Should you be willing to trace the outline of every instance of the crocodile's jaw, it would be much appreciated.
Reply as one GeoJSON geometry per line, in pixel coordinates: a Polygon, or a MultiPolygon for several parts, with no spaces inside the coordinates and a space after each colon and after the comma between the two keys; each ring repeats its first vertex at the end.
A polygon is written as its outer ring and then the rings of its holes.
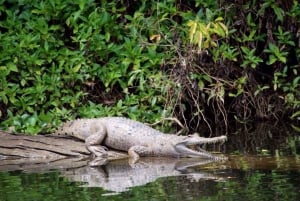
{"type": "MultiPolygon", "coordinates": [[[[182,139],[181,143],[184,143],[186,145],[194,145],[209,144],[213,144],[218,143],[222,144],[227,140],[227,136],[222,136],[210,138],[207,138],[201,137],[197,134],[192,134],[194,135],[187,136],[183,141],[182,139]]],[[[178,142],[180,143],[180,141],[178,142]]]]}
{"type": "Polygon", "coordinates": [[[179,143],[174,146],[174,147],[178,155],[178,156],[183,157],[191,157],[208,158],[215,158],[215,156],[206,151],[202,149],[199,149],[199,151],[194,150],[188,147],[187,146],[185,143],[179,143]]]}
{"type": "Polygon", "coordinates": [[[178,156],[183,157],[197,157],[201,158],[220,159],[224,157],[219,157],[215,156],[208,152],[200,148],[199,145],[204,144],[211,144],[218,143],[222,144],[223,143],[227,140],[227,136],[222,136],[211,138],[206,138],[200,137],[196,134],[182,138],[177,141],[177,143],[173,144],[174,148],[177,153],[178,156]],[[187,146],[191,146],[189,145],[197,146],[197,150],[192,149],[187,146]]]}

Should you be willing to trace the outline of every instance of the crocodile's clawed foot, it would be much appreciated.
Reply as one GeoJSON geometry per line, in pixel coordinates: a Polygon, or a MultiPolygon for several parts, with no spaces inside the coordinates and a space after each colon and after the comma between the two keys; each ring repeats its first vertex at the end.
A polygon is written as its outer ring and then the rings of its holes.
{"type": "Polygon", "coordinates": [[[93,157],[105,158],[109,157],[108,156],[107,150],[108,151],[107,147],[103,146],[98,146],[100,145],[94,146],[96,145],[89,145],[91,146],[87,146],[87,148],[93,155],[93,157]]]}
{"type": "Polygon", "coordinates": [[[134,152],[129,151],[128,154],[129,152],[129,164],[130,166],[134,166],[134,164],[136,164],[139,160],[140,156],[139,158],[139,155],[134,152]]]}

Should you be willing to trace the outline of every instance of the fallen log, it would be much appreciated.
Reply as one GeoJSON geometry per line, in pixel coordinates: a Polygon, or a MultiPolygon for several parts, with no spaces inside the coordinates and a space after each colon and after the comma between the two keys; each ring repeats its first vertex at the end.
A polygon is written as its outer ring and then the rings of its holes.
{"type": "Polygon", "coordinates": [[[19,135],[9,134],[4,132],[0,132],[0,157],[5,158],[51,158],[56,159],[68,157],[85,157],[89,155],[88,150],[86,150],[84,142],[74,139],[76,138],[59,137],[43,135],[30,136],[26,135],[19,135]]]}
{"type": "MultiPolygon", "coordinates": [[[[54,168],[58,166],[69,166],[71,161],[89,160],[91,155],[85,146],[85,143],[75,138],[62,136],[40,135],[33,136],[25,135],[10,134],[2,131],[0,131],[0,170],[16,170],[21,169],[20,164],[24,170],[25,165],[30,167],[34,164],[33,168],[39,164],[43,164],[54,168]],[[64,163],[61,161],[67,161],[64,163]]],[[[129,157],[126,153],[113,150],[108,150],[108,160],[122,159],[129,157]]]]}

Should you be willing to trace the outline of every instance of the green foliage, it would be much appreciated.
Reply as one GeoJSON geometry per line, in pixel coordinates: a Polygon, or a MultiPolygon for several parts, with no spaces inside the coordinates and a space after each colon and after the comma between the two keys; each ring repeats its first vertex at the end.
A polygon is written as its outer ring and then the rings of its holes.
{"type": "Polygon", "coordinates": [[[241,77],[235,81],[235,83],[236,93],[231,92],[230,94],[229,92],[229,96],[232,97],[237,97],[243,93],[244,92],[244,88],[247,83],[247,78],[248,77],[244,76],[242,77],[241,77]]]}
{"type": "Polygon", "coordinates": [[[272,9],[275,14],[276,18],[276,20],[281,21],[279,22],[283,22],[284,18],[285,11],[284,13],[284,11],[278,4],[275,0],[264,0],[263,3],[260,4],[260,9],[258,10],[258,14],[263,16],[263,15],[266,11],[268,9],[272,9]]]}
{"type": "Polygon", "coordinates": [[[73,82],[81,80],[88,74],[80,74],[79,70],[81,66],[87,67],[83,56],[77,51],[70,51],[64,44],[62,40],[64,28],[61,24],[51,24],[50,21],[60,20],[57,12],[53,10],[58,9],[61,13],[64,7],[54,7],[48,3],[42,2],[37,2],[31,5],[23,6],[29,2],[24,1],[22,2],[11,2],[12,9],[8,9],[2,6],[1,11],[5,17],[1,22],[1,35],[2,47],[0,51],[1,58],[0,62],[1,80],[0,87],[1,91],[0,100],[8,108],[5,112],[9,118],[2,122],[2,125],[15,127],[19,131],[34,133],[48,127],[48,123],[55,123],[58,108],[68,107],[73,108],[78,104],[78,98],[84,94],[77,85],[76,87],[73,82]],[[74,87],[74,91],[69,91],[61,87],[74,87]]]}
{"type": "Polygon", "coordinates": [[[223,19],[222,17],[217,17],[217,18],[213,20],[212,17],[213,17],[213,13],[208,9],[206,9],[205,17],[206,16],[207,17],[205,21],[200,20],[204,14],[201,11],[195,20],[189,20],[188,24],[187,24],[189,28],[189,39],[191,44],[197,44],[200,51],[203,48],[207,49],[211,47],[218,47],[217,43],[213,40],[212,36],[215,34],[223,38],[227,37],[228,33],[228,29],[225,24],[222,23],[223,19]]]}
{"type": "Polygon", "coordinates": [[[286,57],[288,54],[288,52],[279,51],[281,50],[275,45],[271,43],[269,43],[268,49],[265,49],[264,52],[269,53],[269,61],[267,63],[268,65],[272,65],[273,64],[277,61],[279,62],[286,63],[287,59],[286,57]]]}
{"type": "MultiPolygon", "coordinates": [[[[232,47],[227,44],[222,44],[219,49],[219,51],[223,60],[236,61],[237,61],[237,56],[240,54],[237,52],[237,48],[232,47]]],[[[217,49],[216,51],[218,51],[217,49]]]]}
{"type": "Polygon", "coordinates": [[[0,108],[1,128],[30,133],[49,132],[63,120],[79,117],[125,116],[147,122],[154,122],[168,116],[174,116],[190,125],[201,125],[196,120],[218,124],[221,118],[226,125],[228,111],[238,118],[255,118],[259,116],[278,117],[277,112],[285,110],[291,116],[299,111],[299,68],[298,64],[300,60],[299,35],[295,27],[299,27],[299,2],[290,0],[288,5],[274,0],[254,0],[239,4],[211,1],[180,2],[172,0],[164,1],[134,1],[128,4],[123,1],[95,1],[91,0],[71,1],[23,1],[4,1],[0,7],[1,18],[0,23],[0,108]],[[261,100],[267,101],[262,104],[261,100]]]}
{"type": "MultiPolygon", "coordinates": [[[[134,103],[142,106],[137,117],[143,116],[143,110],[156,112],[154,101],[160,109],[163,98],[160,93],[161,87],[156,85],[165,81],[153,82],[163,78],[158,71],[163,59],[163,55],[157,44],[143,45],[141,41],[147,39],[149,33],[138,34],[143,31],[150,32],[143,26],[152,26],[151,22],[145,25],[146,18],[136,12],[134,18],[128,15],[124,18],[123,14],[126,8],[115,3],[103,1],[99,3],[92,1],[80,1],[76,4],[72,1],[48,1],[35,2],[25,1],[5,3],[0,9],[3,16],[0,25],[1,32],[0,65],[1,78],[0,89],[0,102],[3,106],[0,114],[2,119],[6,119],[1,124],[3,128],[9,128],[19,132],[33,133],[49,131],[63,119],[74,118],[80,114],[79,108],[84,107],[91,87],[98,83],[102,93],[111,93],[117,88],[122,88],[121,93],[128,94],[129,98],[142,100],[134,103]],[[157,102],[147,98],[151,93],[157,102]],[[127,21],[126,25],[115,22],[127,21]]],[[[125,110],[119,111],[118,103],[110,114],[104,112],[103,115],[126,115],[131,111],[125,110]]]]}
{"type": "Polygon", "coordinates": [[[251,68],[256,68],[259,63],[263,62],[264,61],[260,58],[256,56],[255,55],[255,50],[257,49],[253,49],[251,50],[247,47],[243,46],[241,47],[243,54],[244,52],[244,60],[242,64],[240,65],[245,68],[246,67],[250,65],[251,68]]]}
{"type": "MultiPolygon", "coordinates": [[[[300,86],[299,81],[300,83],[300,77],[297,72],[296,68],[298,67],[296,66],[292,67],[294,76],[295,76],[293,80],[291,82],[287,82],[285,81],[287,78],[287,72],[289,68],[286,66],[285,66],[282,72],[278,72],[274,73],[273,86],[275,91],[281,89],[284,93],[284,97],[285,103],[289,105],[294,109],[299,109],[300,102],[298,97],[300,96],[299,86],[300,86]]],[[[293,118],[295,114],[294,113],[291,117],[293,118]]]]}
{"type": "Polygon", "coordinates": [[[284,32],[282,27],[280,26],[278,26],[278,29],[276,33],[275,31],[275,34],[277,38],[279,44],[284,45],[295,46],[295,42],[293,40],[292,34],[288,31],[286,31],[284,32]]]}
{"type": "MultiPolygon", "coordinates": [[[[276,108],[280,111],[288,111],[289,115],[296,114],[300,107],[299,101],[299,78],[297,69],[299,61],[299,47],[295,44],[299,44],[299,33],[293,28],[299,26],[299,3],[295,1],[289,1],[289,7],[283,7],[284,5],[279,2],[272,0],[264,0],[260,1],[249,1],[245,4],[241,6],[237,5],[226,11],[228,17],[224,20],[233,23],[229,26],[229,40],[225,41],[219,41],[220,46],[217,50],[210,48],[216,65],[227,66],[226,71],[237,72],[233,66],[237,66],[234,62],[239,62],[243,68],[238,73],[226,75],[220,79],[224,84],[225,89],[225,101],[227,93],[229,97],[234,97],[233,104],[235,108],[245,108],[237,113],[247,112],[240,117],[252,116],[251,107],[261,116],[261,114],[277,116],[276,109],[270,111],[271,107],[276,108]],[[268,100],[265,104],[261,99],[268,100]],[[236,16],[241,16],[241,18],[235,19],[236,16]],[[246,82],[242,81],[246,78],[246,82]]],[[[210,75],[215,76],[211,70],[210,75]]],[[[222,5],[226,7],[226,2],[222,5]]]]}

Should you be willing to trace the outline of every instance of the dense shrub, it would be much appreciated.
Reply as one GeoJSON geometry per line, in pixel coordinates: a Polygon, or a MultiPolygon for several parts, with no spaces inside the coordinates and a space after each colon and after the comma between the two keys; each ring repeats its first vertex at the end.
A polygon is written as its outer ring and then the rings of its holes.
{"type": "Polygon", "coordinates": [[[274,0],[232,1],[188,1],[184,2],[172,0],[164,1],[99,1],[93,0],[67,1],[49,0],[51,1],[11,0],[1,2],[0,11],[0,115],[2,128],[28,133],[49,132],[63,120],[80,117],[125,116],[145,122],[153,122],[169,116],[176,117],[192,130],[198,130],[203,123],[209,128],[213,125],[220,125],[226,128],[229,121],[234,119],[240,122],[256,119],[271,120],[289,117],[296,119],[299,115],[299,57],[300,53],[299,42],[300,4],[296,1],[278,2],[274,0]]]}

